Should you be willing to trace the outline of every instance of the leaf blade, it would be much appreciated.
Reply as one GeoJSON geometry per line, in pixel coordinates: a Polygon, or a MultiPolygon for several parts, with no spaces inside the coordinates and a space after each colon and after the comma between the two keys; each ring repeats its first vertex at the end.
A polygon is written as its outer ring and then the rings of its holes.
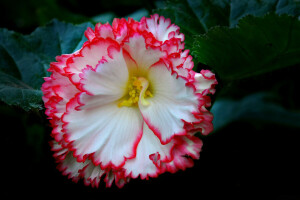
{"type": "Polygon", "coordinates": [[[300,42],[297,38],[297,36],[300,32],[300,23],[297,18],[285,15],[269,14],[263,17],[259,17],[247,16],[241,20],[237,27],[233,28],[223,27],[216,27],[212,29],[206,34],[197,36],[192,49],[197,60],[213,68],[223,80],[227,81],[244,78],[265,73],[270,71],[300,63],[300,42]]]}
{"type": "Polygon", "coordinates": [[[85,23],[77,25],[61,22],[55,19],[45,26],[37,28],[36,30],[29,35],[25,35],[5,29],[0,29],[0,101],[2,101],[9,105],[18,106],[27,111],[31,109],[43,109],[42,95],[41,86],[44,81],[43,78],[49,76],[48,70],[50,62],[54,61],[56,55],[71,53],[79,49],[86,40],[84,36],[84,31],[93,24],[89,23],[85,23]]]}
{"type": "Polygon", "coordinates": [[[19,106],[21,107],[26,111],[28,111],[32,109],[43,109],[42,94],[41,90],[34,89],[27,85],[21,81],[7,74],[0,72],[0,100],[9,105],[19,106]]]}
{"type": "Polygon", "coordinates": [[[249,121],[276,124],[278,125],[291,127],[300,128],[300,124],[298,123],[300,119],[300,113],[286,109],[279,104],[271,101],[273,99],[272,95],[266,92],[259,92],[257,93],[251,94],[239,100],[234,100],[227,98],[223,98],[216,101],[213,105],[210,111],[214,114],[213,125],[214,123],[214,131],[217,131],[232,123],[239,121],[249,121]]]}

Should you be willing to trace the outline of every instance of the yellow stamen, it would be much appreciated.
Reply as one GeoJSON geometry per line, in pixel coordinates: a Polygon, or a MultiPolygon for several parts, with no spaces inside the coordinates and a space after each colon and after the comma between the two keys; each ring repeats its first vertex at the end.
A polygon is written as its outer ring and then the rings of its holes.
{"type": "Polygon", "coordinates": [[[137,106],[139,100],[142,105],[146,106],[150,104],[145,98],[148,97],[153,97],[152,93],[148,90],[149,84],[148,80],[143,77],[132,77],[130,81],[129,80],[128,91],[128,99],[126,99],[122,101],[118,104],[119,107],[126,106],[128,107],[133,106],[137,106]]]}

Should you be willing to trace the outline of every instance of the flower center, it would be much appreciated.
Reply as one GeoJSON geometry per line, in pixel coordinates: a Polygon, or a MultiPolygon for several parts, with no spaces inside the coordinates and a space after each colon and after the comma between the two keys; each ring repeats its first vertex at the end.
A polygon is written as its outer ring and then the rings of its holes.
{"type": "Polygon", "coordinates": [[[118,105],[119,107],[126,106],[128,107],[133,106],[137,106],[139,99],[142,105],[146,106],[150,104],[145,98],[150,97],[154,97],[148,88],[149,86],[149,81],[143,77],[137,77],[133,76],[130,80],[128,86],[128,94],[126,99],[121,101],[118,105]]]}

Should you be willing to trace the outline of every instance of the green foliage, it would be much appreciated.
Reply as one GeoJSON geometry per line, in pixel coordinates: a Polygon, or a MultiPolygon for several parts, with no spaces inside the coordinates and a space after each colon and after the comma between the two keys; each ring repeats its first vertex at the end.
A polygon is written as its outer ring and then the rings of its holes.
{"type": "MultiPolygon", "coordinates": [[[[118,17],[115,13],[111,12],[107,12],[99,15],[97,15],[91,18],[91,20],[94,24],[99,23],[99,22],[103,24],[108,23],[112,24],[114,18],[118,18],[118,17]]],[[[127,19],[129,17],[133,18],[135,20],[139,21],[142,17],[146,16],[150,15],[149,14],[148,10],[142,8],[134,12],[129,14],[129,15],[123,17],[127,19]]]]}
{"type": "MultiPolygon", "coordinates": [[[[88,27],[92,27],[95,20],[102,23],[111,22],[115,16],[113,13],[105,13],[95,17],[92,21],[77,25],[53,20],[45,26],[37,28],[36,30],[29,35],[25,35],[5,29],[0,29],[0,100],[10,105],[18,106],[26,110],[35,109],[43,109],[41,86],[44,81],[43,78],[49,76],[48,70],[50,62],[54,61],[55,56],[63,54],[71,53],[79,49],[86,40],[84,32],[88,27]]],[[[148,11],[144,9],[141,9],[127,16],[138,20],[144,15],[148,15],[148,11]]]]}
{"type": "Polygon", "coordinates": [[[4,73],[0,72],[0,100],[8,104],[9,105],[13,105],[22,107],[24,110],[37,109],[41,109],[43,108],[42,103],[42,94],[41,90],[33,88],[21,81],[14,77],[4,73]]]}
{"type": "Polygon", "coordinates": [[[111,24],[114,18],[117,17],[115,13],[111,12],[105,12],[107,13],[102,13],[91,18],[91,20],[95,22],[96,23],[98,23],[99,22],[104,24],[108,22],[109,23],[111,24]]]}
{"type": "Polygon", "coordinates": [[[236,121],[246,121],[254,123],[264,123],[275,124],[287,127],[294,127],[300,129],[300,123],[299,125],[300,117],[300,112],[293,112],[286,109],[281,105],[275,101],[276,97],[274,97],[271,93],[263,92],[256,93],[252,94],[245,97],[240,100],[235,100],[227,98],[222,98],[215,102],[211,110],[214,115],[214,119],[213,122],[215,131],[221,130],[223,128],[227,125],[236,121]]]}
{"type": "Polygon", "coordinates": [[[212,67],[222,80],[230,81],[243,78],[268,72],[281,68],[294,65],[300,62],[300,42],[299,38],[300,32],[300,22],[297,18],[285,15],[280,16],[274,14],[270,14],[259,18],[252,16],[247,16],[240,20],[238,25],[234,28],[218,26],[211,29],[205,34],[196,36],[192,51],[198,61],[212,67]]]}
{"type": "Polygon", "coordinates": [[[192,36],[197,34],[204,33],[207,26],[202,21],[197,18],[197,16],[194,11],[191,7],[186,0],[181,1],[179,0],[173,1],[167,1],[165,7],[154,10],[154,12],[164,16],[164,17],[172,19],[171,20],[171,21],[179,26],[181,31],[185,34],[185,43],[190,47],[193,40],[192,41],[192,36]]]}
{"type": "Polygon", "coordinates": [[[211,28],[217,26],[221,26],[234,27],[240,19],[247,15],[262,16],[270,12],[273,12],[277,14],[287,14],[295,16],[300,16],[300,2],[292,0],[231,0],[212,0],[214,1],[206,0],[170,0],[165,3],[164,7],[154,10],[154,12],[161,14],[168,18],[171,18],[172,22],[180,26],[181,30],[186,36],[186,40],[187,48],[192,48],[194,39],[193,36],[205,33],[211,28]]]}
{"type": "MultiPolygon", "coordinates": [[[[132,0],[127,0],[99,1],[89,2],[74,0],[22,0],[2,0],[0,3],[0,7],[3,8],[1,13],[3,17],[0,20],[0,27],[4,27],[22,32],[29,33],[33,31],[37,27],[46,25],[53,19],[75,24],[90,22],[94,24],[99,22],[103,23],[110,22],[114,19],[112,18],[130,16],[132,12],[134,19],[137,15],[149,15],[149,10],[153,9],[154,5],[153,1],[149,0],[140,1],[132,0]]],[[[139,19],[139,16],[138,17],[135,19],[139,19]]]]}
{"type": "Polygon", "coordinates": [[[257,17],[262,16],[270,12],[275,13],[279,15],[283,14],[287,14],[292,16],[296,16],[296,17],[300,15],[300,2],[296,0],[249,0],[247,1],[233,0],[230,5],[231,6],[231,10],[229,18],[230,25],[228,26],[233,27],[238,24],[239,20],[244,17],[248,15],[252,15],[257,17]]]}
{"type": "Polygon", "coordinates": [[[146,17],[150,16],[149,15],[149,14],[148,10],[144,9],[140,9],[136,11],[127,16],[124,17],[126,18],[130,17],[133,18],[135,20],[140,21],[141,18],[145,16],[146,17]]]}
{"type": "Polygon", "coordinates": [[[46,26],[38,28],[32,33],[29,35],[24,35],[5,29],[0,29],[0,100],[10,105],[14,105],[19,106],[26,110],[30,110],[31,108],[42,109],[42,93],[40,89],[43,82],[44,82],[43,77],[49,76],[48,70],[50,61],[54,61],[55,56],[72,52],[80,48],[85,40],[84,34],[83,34],[87,27],[93,25],[90,23],[86,23],[79,25],[74,25],[54,20],[46,26]]]}
{"type": "MultiPolygon", "coordinates": [[[[297,123],[299,116],[296,110],[300,107],[294,97],[297,86],[294,76],[268,76],[279,70],[283,74],[290,74],[289,69],[300,65],[300,20],[300,2],[295,0],[170,0],[156,2],[157,8],[152,11],[164,16],[180,27],[185,36],[186,47],[194,57],[196,72],[202,67],[211,69],[217,76],[219,84],[212,109],[215,117],[214,122],[216,130],[221,130],[224,126],[238,120],[269,122],[289,126],[297,123]],[[279,97],[279,102],[275,103],[275,96],[279,97]],[[288,90],[282,87],[287,82],[288,90]],[[290,99],[285,105],[283,99],[290,99]],[[249,88],[245,89],[248,83],[249,88]],[[285,93],[281,91],[289,91],[285,93]]],[[[34,24],[47,25],[38,28],[29,35],[24,35],[5,29],[0,29],[0,100],[6,104],[20,107],[27,111],[34,109],[43,109],[41,86],[44,77],[49,76],[47,71],[50,62],[54,61],[55,56],[63,54],[71,53],[80,48],[85,40],[83,32],[97,22],[106,23],[111,23],[115,17],[121,17],[115,11],[105,11],[88,17],[78,13],[73,13],[55,0],[48,0],[42,3],[32,0],[27,6],[35,8],[34,18],[28,20],[36,20],[34,24]],[[49,23],[47,22],[54,17],[68,22],[77,23],[78,25],[53,20],[49,23]]],[[[141,8],[142,4],[131,1],[125,1],[119,0],[121,6],[137,7],[138,9],[126,13],[123,17],[132,17],[137,20],[144,16],[148,16],[151,5],[150,0],[141,8]]],[[[115,2],[109,2],[106,8],[115,7],[115,2]]],[[[79,6],[75,0],[67,1],[74,6],[79,6]]],[[[296,69],[291,73],[297,73],[296,69]]],[[[25,15],[20,11],[21,16],[25,15]]]]}
{"type": "Polygon", "coordinates": [[[300,2],[292,0],[182,0],[168,0],[162,6],[153,11],[172,19],[173,23],[178,24],[186,37],[186,48],[190,49],[196,65],[194,69],[198,71],[202,68],[208,68],[216,73],[219,83],[213,106],[211,110],[214,115],[214,126],[216,131],[220,131],[229,124],[239,121],[264,124],[271,123],[282,126],[299,128],[299,98],[296,98],[296,89],[299,85],[293,73],[297,74],[300,61],[300,23],[299,19],[300,13],[300,2]]]}
{"type": "MultiPolygon", "coordinates": [[[[297,158],[299,149],[298,138],[300,127],[300,98],[299,94],[300,82],[298,77],[300,72],[300,0],[158,0],[154,1],[118,0],[89,2],[74,0],[1,0],[0,5],[3,16],[0,20],[0,47],[0,116],[3,126],[4,144],[3,149],[7,150],[3,155],[6,186],[13,187],[20,178],[20,170],[27,172],[21,177],[26,183],[17,190],[31,196],[39,189],[45,194],[57,195],[63,193],[76,197],[82,193],[94,195],[99,195],[96,190],[82,189],[83,184],[67,184],[65,179],[59,178],[49,145],[51,128],[44,112],[41,87],[44,77],[51,75],[47,70],[57,55],[72,53],[80,48],[86,40],[84,33],[87,27],[92,27],[97,23],[112,23],[114,18],[129,17],[139,20],[144,16],[157,13],[171,19],[172,23],[176,24],[185,35],[185,48],[189,50],[195,64],[194,70],[209,69],[215,73],[218,81],[215,94],[211,96],[214,132],[206,137],[198,133],[204,144],[200,161],[196,161],[194,168],[186,171],[184,176],[178,172],[173,185],[160,178],[152,181],[164,182],[172,188],[182,188],[189,178],[200,177],[202,181],[197,184],[187,184],[186,190],[202,188],[201,197],[206,193],[211,197],[212,192],[222,193],[232,193],[239,199],[249,196],[270,195],[278,199],[284,194],[298,193],[299,185],[295,183],[299,169],[297,158]]],[[[146,188],[136,181],[132,186],[125,186],[125,190],[136,191],[136,187],[146,188]]],[[[4,188],[9,198],[14,193],[4,188]]],[[[115,191],[104,189],[105,185],[99,191],[115,191]]]]}

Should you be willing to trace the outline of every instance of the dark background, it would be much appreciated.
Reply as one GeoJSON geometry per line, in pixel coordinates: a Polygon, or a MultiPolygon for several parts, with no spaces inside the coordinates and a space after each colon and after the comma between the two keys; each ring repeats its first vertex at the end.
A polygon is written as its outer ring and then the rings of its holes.
{"type": "Polygon", "coordinates": [[[221,196],[242,199],[257,197],[270,197],[270,199],[298,199],[296,195],[299,194],[299,137],[295,137],[300,131],[278,127],[272,123],[261,127],[257,127],[245,122],[237,122],[229,125],[221,131],[203,138],[204,145],[201,153],[200,160],[196,160],[194,167],[174,174],[168,173],[163,174],[158,177],[147,180],[133,179],[120,190],[114,185],[110,188],[105,188],[105,182],[100,183],[99,189],[84,186],[83,182],[74,183],[58,171],[48,143],[51,139],[49,135],[51,127],[45,129],[38,124],[48,123],[43,121],[45,117],[41,118],[34,113],[29,115],[18,109],[7,108],[2,105],[1,109],[2,145],[2,154],[1,159],[4,185],[6,197],[15,196],[21,194],[27,197],[33,197],[54,196],[78,197],[82,196],[89,197],[96,197],[105,192],[154,192],[160,194],[168,193],[197,195],[211,198],[221,196]]]}
{"type": "MultiPolygon", "coordinates": [[[[299,154],[300,150],[299,139],[299,129],[265,122],[239,120],[208,136],[202,138],[204,144],[199,160],[195,160],[195,167],[174,174],[168,173],[163,174],[158,177],[147,180],[133,179],[121,189],[117,188],[114,184],[111,188],[106,188],[103,180],[98,189],[84,186],[83,182],[74,183],[58,171],[48,143],[51,139],[50,135],[51,129],[43,111],[32,111],[27,113],[19,108],[7,106],[0,102],[2,156],[1,154],[2,176],[5,200],[15,196],[19,196],[32,198],[65,197],[71,198],[100,199],[103,192],[107,193],[118,192],[130,192],[136,196],[142,193],[144,199],[148,194],[152,195],[187,194],[191,197],[199,199],[213,199],[217,197],[239,199],[256,199],[262,197],[266,199],[300,199],[299,154]]],[[[136,1],[132,0],[98,1],[68,0],[60,1],[50,0],[42,1],[2,0],[0,4],[1,14],[0,26],[26,34],[30,33],[37,27],[45,24],[53,18],[57,18],[68,22],[79,23],[99,14],[112,11],[118,17],[126,16],[140,9],[144,9],[150,12],[157,6],[151,1],[136,1]]]]}

